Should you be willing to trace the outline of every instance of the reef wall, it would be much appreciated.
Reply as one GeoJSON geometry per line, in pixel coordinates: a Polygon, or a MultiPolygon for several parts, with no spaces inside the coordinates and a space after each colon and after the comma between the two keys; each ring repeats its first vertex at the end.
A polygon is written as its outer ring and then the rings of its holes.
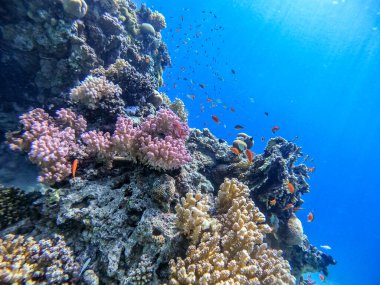
{"type": "MultiPolygon", "coordinates": [[[[0,94],[0,132],[6,137],[7,145],[1,148],[3,169],[13,160],[16,168],[28,159],[39,171],[38,179],[41,183],[30,193],[11,187],[0,187],[0,249],[8,257],[0,262],[0,280],[2,284],[31,281],[49,284],[61,283],[74,284],[215,284],[222,281],[231,284],[295,284],[302,273],[320,271],[327,275],[327,268],[336,260],[309,244],[295,211],[303,204],[302,196],[310,191],[306,180],[310,172],[306,165],[295,163],[302,154],[300,148],[282,138],[270,139],[264,153],[251,158],[243,154],[236,155],[227,143],[213,136],[208,129],[190,129],[187,123],[187,112],[182,101],[177,99],[172,102],[165,94],[158,91],[165,67],[170,65],[170,58],[160,32],[166,25],[163,15],[144,6],[137,8],[132,1],[100,0],[52,0],[44,1],[7,1],[0,8],[1,53],[0,94]],[[289,193],[289,183],[295,188],[289,193]]],[[[253,139],[242,133],[237,147],[252,148],[253,139]]]]}

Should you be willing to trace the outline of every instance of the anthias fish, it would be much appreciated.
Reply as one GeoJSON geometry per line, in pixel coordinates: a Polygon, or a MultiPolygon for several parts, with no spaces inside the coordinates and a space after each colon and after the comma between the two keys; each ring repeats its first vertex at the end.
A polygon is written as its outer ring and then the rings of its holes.
{"type": "Polygon", "coordinates": [[[75,178],[78,165],[78,159],[75,159],[72,164],[72,174],[73,178],[75,178]]]}
{"type": "Polygon", "coordinates": [[[217,116],[213,115],[212,114],[212,119],[218,124],[222,123],[221,122],[217,116]]]}
{"type": "Polygon", "coordinates": [[[274,126],[271,130],[273,134],[279,130],[280,128],[278,126],[274,126]]]}

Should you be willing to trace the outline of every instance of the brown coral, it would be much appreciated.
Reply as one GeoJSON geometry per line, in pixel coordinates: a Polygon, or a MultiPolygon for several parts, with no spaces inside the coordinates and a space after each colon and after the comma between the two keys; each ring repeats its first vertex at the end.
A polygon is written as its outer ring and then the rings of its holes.
{"type": "Polygon", "coordinates": [[[208,228],[195,231],[199,225],[200,221],[209,219],[209,215],[206,210],[207,200],[203,199],[201,194],[188,194],[186,198],[182,200],[182,206],[178,206],[176,210],[180,210],[178,224],[179,228],[188,236],[193,239],[193,243],[188,249],[186,259],[178,258],[176,262],[172,260],[170,264],[171,270],[170,284],[226,284],[283,285],[295,284],[295,278],[291,275],[289,263],[282,258],[282,252],[268,248],[263,241],[264,235],[270,231],[269,227],[264,223],[265,219],[263,215],[249,198],[249,189],[235,179],[231,180],[226,179],[220,188],[217,200],[217,214],[216,219],[218,226],[208,228]],[[195,240],[191,234],[198,235],[195,240]],[[194,224],[194,217],[199,221],[194,224]],[[202,214],[198,213],[200,207],[202,214]]]}
{"type": "Polygon", "coordinates": [[[21,235],[17,236],[9,233],[4,239],[0,239],[0,284],[73,284],[78,276],[79,266],[74,260],[71,249],[68,248],[61,236],[56,235],[51,239],[43,239],[37,242],[33,237],[26,238],[21,235]]]}

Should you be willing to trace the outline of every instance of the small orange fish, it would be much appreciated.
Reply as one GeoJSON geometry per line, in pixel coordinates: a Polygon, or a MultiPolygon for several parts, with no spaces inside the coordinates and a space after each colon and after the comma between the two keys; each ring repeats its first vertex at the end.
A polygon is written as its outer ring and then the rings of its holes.
{"type": "Polygon", "coordinates": [[[232,112],[235,112],[235,109],[234,108],[230,108],[231,113],[232,112]]]}
{"type": "Polygon", "coordinates": [[[293,183],[288,182],[287,184],[289,192],[292,194],[294,194],[295,189],[293,185],[291,184],[293,183]]]}
{"type": "Polygon", "coordinates": [[[273,134],[280,129],[278,126],[274,126],[271,130],[273,134]]]}
{"type": "Polygon", "coordinates": [[[312,173],[315,172],[316,168],[317,167],[309,167],[308,166],[307,171],[312,173]]]}
{"type": "Polygon", "coordinates": [[[319,277],[322,282],[325,282],[325,276],[323,274],[319,274],[319,277]]]}
{"type": "Polygon", "coordinates": [[[251,163],[253,159],[253,155],[252,151],[251,151],[248,149],[246,149],[246,154],[249,162],[251,163]]]}
{"type": "Polygon", "coordinates": [[[231,147],[230,150],[235,154],[239,156],[240,155],[240,151],[236,148],[235,147],[231,147]]]}
{"type": "Polygon", "coordinates": [[[275,200],[277,199],[271,199],[273,200],[269,200],[271,201],[269,202],[271,206],[275,206],[277,201],[275,200]]]}
{"type": "Polygon", "coordinates": [[[314,216],[312,212],[308,212],[310,213],[307,215],[307,222],[312,222],[314,220],[314,216]]]}
{"type": "Polygon", "coordinates": [[[218,124],[222,123],[221,122],[218,118],[217,116],[213,115],[212,114],[212,119],[218,124]]]}
{"type": "Polygon", "coordinates": [[[78,165],[78,159],[75,159],[72,164],[72,174],[73,178],[75,178],[76,172],[78,165]]]}
{"type": "Polygon", "coordinates": [[[203,89],[205,88],[205,84],[199,84],[199,87],[203,89]]]}
{"type": "Polygon", "coordinates": [[[284,211],[291,209],[295,208],[294,207],[294,205],[290,203],[288,204],[287,204],[283,210],[284,211]]]}

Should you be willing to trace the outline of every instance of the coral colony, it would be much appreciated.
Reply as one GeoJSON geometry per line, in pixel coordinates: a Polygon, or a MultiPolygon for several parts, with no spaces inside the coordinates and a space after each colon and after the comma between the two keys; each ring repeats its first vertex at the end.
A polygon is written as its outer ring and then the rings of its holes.
{"type": "Polygon", "coordinates": [[[178,98],[172,101],[157,89],[163,84],[162,73],[171,61],[160,33],[166,26],[164,15],[143,5],[138,10],[132,1],[94,0],[50,0],[42,4],[37,0],[22,0],[15,4],[6,4],[0,10],[2,36],[12,49],[22,51],[2,59],[10,67],[5,72],[12,94],[4,104],[9,107],[18,99],[19,120],[10,120],[6,137],[9,148],[27,157],[39,170],[38,181],[43,184],[32,193],[26,194],[18,188],[0,187],[0,284],[246,284],[283,285],[296,284],[307,271],[328,274],[328,266],[336,263],[334,259],[310,244],[295,210],[303,204],[302,196],[309,192],[307,166],[294,164],[302,154],[296,145],[281,138],[270,139],[264,153],[252,157],[253,137],[241,132],[231,146],[212,135],[208,129],[190,129],[187,123],[187,112],[183,102],[178,98]],[[26,72],[29,81],[34,82],[31,95],[19,87],[28,82],[16,82],[11,75],[26,72]]]}

